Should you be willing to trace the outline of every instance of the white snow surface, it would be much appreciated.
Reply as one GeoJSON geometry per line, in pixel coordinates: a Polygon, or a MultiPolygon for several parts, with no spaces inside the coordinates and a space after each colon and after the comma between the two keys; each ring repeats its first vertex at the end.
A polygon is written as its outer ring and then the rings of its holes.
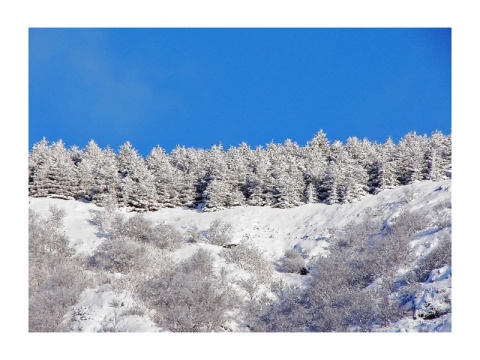
{"type": "MultiPolygon", "coordinates": [[[[354,203],[340,205],[310,204],[288,209],[246,206],[205,213],[185,208],[163,209],[143,214],[155,223],[171,224],[184,233],[189,226],[195,225],[201,230],[206,230],[214,219],[220,219],[233,225],[234,229],[233,243],[238,243],[245,234],[260,248],[265,251],[265,255],[273,262],[279,259],[287,249],[295,247],[311,258],[327,253],[326,249],[327,241],[331,229],[342,227],[353,221],[360,219],[369,207],[375,216],[380,216],[387,221],[395,217],[402,209],[419,210],[426,216],[436,211],[435,206],[451,200],[451,180],[432,182],[419,182],[409,185],[383,191],[376,195],[369,195],[354,203]],[[413,199],[406,201],[406,192],[410,188],[413,192],[413,199]]],[[[78,303],[65,316],[65,321],[75,318],[73,331],[95,332],[114,326],[116,330],[130,332],[154,332],[163,330],[154,324],[148,315],[148,308],[143,315],[131,314],[127,312],[135,305],[130,294],[126,291],[103,290],[101,286],[95,289],[88,289],[83,292],[78,303]]],[[[29,198],[29,207],[45,217],[49,215],[49,206],[54,205],[65,210],[64,229],[72,247],[79,253],[92,254],[104,239],[98,233],[98,228],[90,222],[92,215],[91,210],[104,210],[96,205],[79,201],[48,198],[29,198]]],[[[424,309],[441,300],[451,294],[451,267],[433,270],[427,283],[423,284],[423,295],[416,305],[417,309],[424,309]]],[[[403,319],[384,331],[394,332],[451,331],[451,312],[435,319],[427,320],[412,317],[403,319]]],[[[215,253],[216,267],[224,267],[231,276],[241,276],[242,271],[227,264],[218,254],[221,248],[207,244],[185,244],[171,255],[176,262],[189,256],[200,246],[215,253]]],[[[452,230],[448,228],[438,231],[433,224],[431,230],[417,234],[411,244],[418,256],[424,256],[443,234],[452,230]]],[[[301,282],[303,277],[299,275],[279,273],[274,276],[281,277],[288,282],[301,282]]],[[[127,217],[135,215],[120,209],[127,217]]]]}

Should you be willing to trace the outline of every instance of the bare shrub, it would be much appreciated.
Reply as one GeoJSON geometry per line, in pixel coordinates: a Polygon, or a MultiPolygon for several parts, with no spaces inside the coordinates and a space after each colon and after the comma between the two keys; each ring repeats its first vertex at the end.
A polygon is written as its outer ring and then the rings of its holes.
{"type": "Polygon", "coordinates": [[[416,233],[427,228],[430,224],[428,217],[426,215],[419,212],[402,211],[394,220],[391,226],[391,231],[397,233],[398,236],[403,236],[409,238],[416,233]]]}
{"type": "Polygon", "coordinates": [[[121,315],[122,316],[127,316],[134,315],[142,317],[146,314],[146,310],[145,307],[137,304],[134,305],[126,309],[121,315]]]}
{"type": "Polygon", "coordinates": [[[443,212],[437,216],[434,225],[440,229],[444,229],[452,226],[452,219],[450,214],[443,212]]]}
{"type": "Polygon", "coordinates": [[[271,282],[273,274],[273,266],[265,257],[263,251],[256,246],[248,237],[244,237],[236,247],[225,249],[223,249],[221,254],[227,262],[235,264],[255,276],[261,283],[268,284],[271,282]]]}
{"type": "Polygon", "coordinates": [[[183,237],[181,233],[174,226],[166,224],[159,224],[154,227],[151,232],[149,236],[149,241],[154,245],[161,249],[172,251],[176,249],[181,245],[183,241],[183,237]]]}
{"type": "Polygon", "coordinates": [[[288,249],[284,254],[282,258],[278,262],[278,266],[280,271],[284,272],[300,274],[304,275],[308,272],[305,266],[305,260],[302,256],[297,250],[293,249],[288,249]]]}
{"type": "Polygon", "coordinates": [[[129,238],[134,241],[138,243],[144,243],[150,241],[153,225],[151,221],[145,218],[143,214],[136,214],[128,219],[125,223],[122,228],[122,233],[129,238]]]}
{"type": "Polygon", "coordinates": [[[62,220],[65,215],[64,211],[54,207],[50,208],[51,215],[46,219],[41,218],[37,213],[31,210],[29,212],[29,332],[42,332],[63,331],[59,326],[69,307],[75,304],[81,291],[88,285],[89,281],[84,272],[79,260],[73,257],[74,253],[68,246],[69,241],[62,230],[62,220]]]}
{"type": "Polygon", "coordinates": [[[64,316],[72,305],[76,303],[81,292],[88,286],[89,282],[83,271],[83,269],[73,262],[63,264],[54,268],[50,274],[34,293],[29,296],[29,332],[52,332],[60,330],[59,326],[64,316]]]}
{"type": "Polygon", "coordinates": [[[202,234],[196,225],[193,225],[189,227],[186,232],[187,236],[187,241],[191,243],[197,243],[202,242],[203,238],[202,234]]]}
{"type": "Polygon", "coordinates": [[[311,275],[306,279],[305,288],[296,288],[285,286],[271,287],[277,299],[264,306],[252,304],[253,308],[257,307],[263,311],[256,319],[250,316],[249,321],[253,331],[313,331],[317,332],[346,331],[373,331],[376,327],[385,326],[391,321],[397,320],[401,314],[400,305],[391,295],[394,275],[398,269],[411,261],[411,249],[409,245],[413,231],[406,231],[402,219],[386,232],[382,232],[380,221],[351,223],[342,229],[335,231],[330,243],[328,256],[319,256],[313,265],[311,275]]]}
{"type": "Polygon", "coordinates": [[[423,282],[427,281],[432,270],[440,268],[446,265],[451,265],[451,258],[452,254],[451,241],[450,237],[444,236],[439,242],[428,254],[428,255],[422,258],[418,261],[417,265],[413,271],[415,276],[414,275],[414,279],[419,282],[423,282]]]}
{"type": "Polygon", "coordinates": [[[112,272],[127,273],[133,269],[140,261],[140,259],[144,252],[144,248],[128,239],[120,236],[119,238],[107,239],[100,245],[90,259],[90,266],[93,268],[98,268],[112,272]]]}
{"type": "Polygon", "coordinates": [[[415,195],[414,191],[413,186],[411,186],[405,185],[402,190],[405,202],[408,203],[409,203],[413,200],[415,195]]]}
{"type": "Polygon", "coordinates": [[[164,328],[174,332],[199,332],[222,331],[222,327],[229,318],[229,313],[234,307],[237,301],[235,293],[226,282],[223,277],[215,274],[213,266],[213,258],[207,251],[200,249],[190,258],[162,272],[145,282],[140,292],[143,300],[155,311],[155,321],[164,328]]]}
{"type": "Polygon", "coordinates": [[[100,329],[97,330],[97,332],[110,332],[114,333],[121,332],[127,332],[125,326],[121,325],[121,319],[117,311],[114,311],[113,315],[106,315],[102,321],[100,329]]]}
{"type": "Polygon", "coordinates": [[[90,221],[92,224],[98,227],[102,236],[107,237],[113,237],[118,236],[122,234],[124,230],[125,216],[122,214],[114,210],[110,211],[106,209],[104,210],[90,210],[92,217],[90,221]]]}
{"type": "Polygon", "coordinates": [[[50,217],[50,221],[54,222],[57,227],[61,227],[62,222],[66,214],[65,210],[62,208],[57,207],[59,206],[54,205],[50,205],[49,207],[50,217]]]}
{"type": "Polygon", "coordinates": [[[223,246],[230,244],[232,239],[233,225],[226,223],[219,219],[212,221],[209,228],[207,232],[207,237],[209,242],[214,245],[223,246]]]}
{"type": "Polygon", "coordinates": [[[452,209],[452,203],[451,199],[447,199],[438,203],[434,208],[435,211],[439,212],[445,209],[452,209]]]}

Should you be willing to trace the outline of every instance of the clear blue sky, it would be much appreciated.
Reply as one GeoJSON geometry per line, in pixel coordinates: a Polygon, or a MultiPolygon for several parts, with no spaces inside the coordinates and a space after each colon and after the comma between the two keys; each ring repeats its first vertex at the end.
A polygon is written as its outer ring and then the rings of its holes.
{"type": "Polygon", "coordinates": [[[428,134],[437,129],[447,134],[451,134],[451,29],[324,29],[320,28],[288,29],[47,29],[34,28],[29,30],[29,148],[44,137],[51,141],[63,140],[68,147],[76,145],[82,148],[93,138],[102,148],[109,145],[116,151],[127,139],[145,157],[156,144],[170,152],[176,145],[207,148],[222,141],[224,148],[246,141],[251,147],[291,139],[303,146],[318,130],[323,129],[331,141],[338,139],[344,141],[351,136],[384,142],[389,135],[396,142],[409,131],[428,134]]]}

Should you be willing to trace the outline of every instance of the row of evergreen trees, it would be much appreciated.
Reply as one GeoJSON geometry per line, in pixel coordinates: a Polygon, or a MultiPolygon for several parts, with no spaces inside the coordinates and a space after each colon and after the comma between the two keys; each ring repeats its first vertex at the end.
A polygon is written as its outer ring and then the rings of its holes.
{"type": "Polygon", "coordinates": [[[101,149],[92,139],[84,149],[74,146],[67,150],[62,140],[49,144],[45,138],[34,145],[29,155],[29,195],[36,197],[55,197],[67,199],[85,199],[100,205],[108,198],[117,200],[118,204],[136,211],[150,211],[165,207],[199,207],[206,211],[242,205],[267,206],[286,208],[308,203],[322,202],[329,204],[353,202],[368,193],[375,194],[385,189],[412,183],[419,180],[441,180],[451,176],[451,135],[445,135],[438,131],[432,133],[430,137],[412,132],[404,136],[396,146],[390,138],[382,144],[352,137],[344,144],[337,140],[330,144],[324,132],[320,131],[303,147],[288,139],[282,144],[269,143],[266,147],[250,148],[246,143],[224,150],[221,144],[212,146],[209,150],[189,148],[178,146],[168,154],[159,146],[155,147],[145,159],[126,141],[116,154],[111,148],[101,149]]]}

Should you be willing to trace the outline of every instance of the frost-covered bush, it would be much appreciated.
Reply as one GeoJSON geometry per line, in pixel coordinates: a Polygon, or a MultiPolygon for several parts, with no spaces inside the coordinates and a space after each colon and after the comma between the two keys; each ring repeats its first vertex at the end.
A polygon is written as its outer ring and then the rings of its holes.
{"type": "Polygon", "coordinates": [[[222,250],[222,255],[227,262],[236,264],[242,269],[250,273],[258,279],[261,283],[268,284],[271,282],[273,274],[273,266],[269,260],[265,258],[263,251],[256,246],[253,242],[246,237],[244,237],[237,246],[222,250]]]}
{"type": "Polygon", "coordinates": [[[183,236],[174,226],[166,224],[159,224],[154,227],[151,232],[148,241],[159,248],[165,250],[172,251],[178,248],[183,242],[183,236]]]}
{"type": "Polygon", "coordinates": [[[142,262],[142,257],[144,253],[144,248],[140,245],[124,237],[117,237],[119,238],[105,239],[103,243],[97,248],[95,252],[90,258],[89,264],[91,268],[96,268],[114,272],[127,273],[142,262]]]}
{"type": "MultiPolygon", "coordinates": [[[[30,209],[29,212],[29,290],[30,294],[34,293],[49,276],[60,260],[63,260],[73,255],[73,251],[69,247],[67,237],[61,232],[61,221],[55,216],[51,216],[44,220],[38,213],[30,209]]],[[[52,214],[56,212],[55,208],[51,208],[52,214]]]]}
{"type": "Polygon", "coordinates": [[[257,332],[295,332],[308,331],[308,320],[309,314],[304,301],[305,298],[302,290],[297,286],[292,284],[288,285],[281,281],[272,283],[272,289],[275,299],[264,295],[255,298],[245,304],[243,310],[244,321],[250,331],[257,332]]]}
{"type": "Polygon", "coordinates": [[[441,212],[437,217],[435,221],[435,226],[441,229],[447,228],[452,226],[452,222],[451,215],[447,213],[441,212]]]}
{"type": "Polygon", "coordinates": [[[60,331],[59,324],[70,306],[75,304],[81,291],[88,285],[89,281],[84,272],[80,260],[74,257],[74,252],[69,248],[68,239],[62,231],[62,220],[65,215],[64,211],[54,207],[50,208],[51,215],[46,220],[34,211],[29,210],[29,332],[47,332],[60,331]]]}
{"type": "Polygon", "coordinates": [[[59,327],[64,316],[72,305],[76,303],[81,292],[88,286],[89,282],[81,267],[74,262],[69,263],[64,263],[54,268],[50,274],[45,280],[29,298],[29,332],[51,332],[64,330],[59,327]]]}
{"type": "Polygon", "coordinates": [[[115,239],[124,239],[120,241],[125,247],[124,240],[127,239],[137,244],[145,244],[150,243],[161,249],[172,251],[178,248],[183,241],[183,236],[174,226],[163,224],[154,225],[151,220],[147,219],[143,214],[135,214],[126,221],[124,215],[113,210],[113,212],[105,211],[93,211],[93,216],[91,222],[99,227],[102,232],[107,235],[110,240],[115,239]]]}
{"type": "Polygon", "coordinates": [[[399,236],[403,236],[410,239],[412,235],[416,233],[429,227],[430,223],[429,219],[426,215],[419,212],[402,211],[393,221],[391,225],[391,231],[394,232],[399,236]]]}
{"type": "Polygon", "coordinates": [[[305,260],[299,252],[295,249],[288,249],[284,254],[282,258],[278,262],[278,266],[280,271],[284,272],[300,274],[304,275],[308,272],[305,266],[305,260]]]}
{"type": "Polygon", "coordinates": [[[123,225],[122,234],[134,241],[138,243],[142,243],[149,242],[152,235],[152,231],[153,225],[151,220],[145,218],[143,214],[136,214],[128,219],[123,225]]]}
{"type": "Polygon", "coordinates": [[[112,333],[123,332],[127,332],[126,327],[122,325],[121,324],[121,320],[119,315],[115,310],[113,314],[114,315],[106,315],[102,321],[101,326],[97,331],[103,333],[107,332],[112,333]]]}
{"type": "Polygon", "coordinates": [[[191,243],[197,243],[202,242],[203,238],[201,231],[200,231],[196,225],[193,225],[186,229],[188,230],[186,231],[187,237],[187,241],[191,243]]]}
{"type": "Polygon", "coordinates": [[[405,202],[408,203],[409,203],[414,199],[415,195],[415,193],[412,185],[406,185],[402,190],[405,202]]]}
{"type": "Polygon", "coordinates": [[[191,257],[172,267],[165,269],[144,283],[140,291],[141,297],[155,312],[154,318],[157,323],[170,331],[177,332],[199,332],[222,331],[222,327],[229,318],[229,312],[234,309],[237,299],[235,293],[222,276],[215,273],[213,266],[213,257],[207,251],[200,249],[191,257]]]}
{"type": "Polygon", "coordinates": [[[430,274],[432,270],[440,268],[446,265],[451,265],[452,248],[451,247],[451,237],[444,236],[439,242],[427,255],[419,260],[416,266],[413,271],[414,275],[414,279],[419,282],[423,282],[427,281],[430,274]]]}
{"type": "Polygon", "coordinates": [[[100,231],[100,235],[106,237],[115,237],[120,235],[124,232],[125,216],[122,214],[113,210],[111,211],[107,209],[103,210],[91,210],[92,217],[90,221],[92,224],[98,227],[100,231]]]}
{"type": "Polygon", "coordinates": [[[403,226],[383,230],[379,221],[371,222],[367,213],[365,219],[358,224],[352,223],[342,229],[336,230],[331,238],[327,256],[319,256],[311,267],[311,273],[305,280],[305,288],[297,288],[281,285],[275,290],[276,300],[260,304],[248,305],[262,310],[257,318],[252,318],[250,310],[249,324],[254,331],[313,331],[317,332],[360,331],[373,331],[376,327],[385,326],[391,321],[398,320],[402,312],[399,305],[394,298],[388,297],[392,292],[394,275],[398,269],[411,261],[411,250],[409,246],[412,232],[405,233],[403,226]]]}
{"type": "Polygon", "coordinates": [[[219,219],[215,219],[211,224],[207,232],[207,238],[210,243],[214,245],[223,246],[230,244],[232,239],[233,227],[230,223],[226,223],[219,219]]]}

